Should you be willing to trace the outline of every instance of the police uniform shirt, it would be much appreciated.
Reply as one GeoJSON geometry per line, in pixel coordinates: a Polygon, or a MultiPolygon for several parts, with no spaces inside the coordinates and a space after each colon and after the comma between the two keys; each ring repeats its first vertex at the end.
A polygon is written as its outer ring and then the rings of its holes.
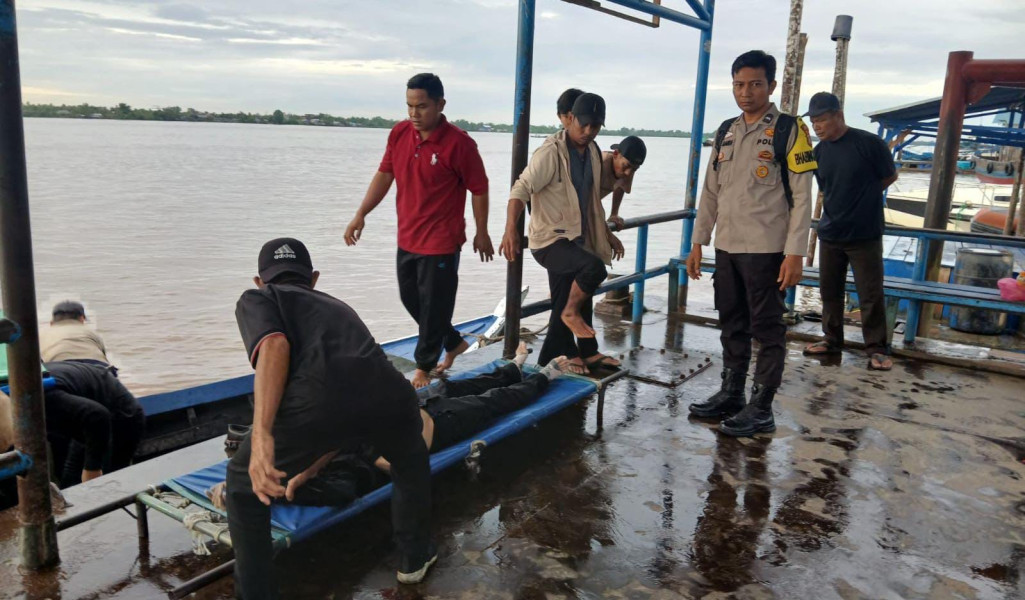
{"type": "Polygon", "coordinates": [[[264,288],[248,290],[241,295],[236,307],[236,319],[252,365],[256,367],[262,345],[271,337],[283,336],[288,340],[290,349],[288,377],[274,424],[274,431],[320,439],[327,436],[337,439],[346,432],[330,429],[340,422],[351,422],[354,429],[360,429],[361,415],[373,413],[378,418],[389,411],[388,403],[394,403],[401,412],[400,399],[415,398],[411,385],[392,365],[363,322],[347,304],[329,295],[304,286],[285,284],[268,284],[264,288]]]}
{"type": "Polygon", "coordinates": [[[787,164],[793,197],[793,208],[788,204],[781,180],[779,163],[774,159],[772,137],[780,111],[771,103],[767,112],[757,123],[747,124],[742,116],[735,121],[724,138],[718,158],[718,172],[713,167],[716,156],[710,157],[694,230],[693,243],[708,245],[715,228],[715,248],[731,253],[784,253],[788,255],[806,255],[811,214],[811,187],[815,163],[807,127],[799,120],[795,123],[788,144],[787,164]]]}

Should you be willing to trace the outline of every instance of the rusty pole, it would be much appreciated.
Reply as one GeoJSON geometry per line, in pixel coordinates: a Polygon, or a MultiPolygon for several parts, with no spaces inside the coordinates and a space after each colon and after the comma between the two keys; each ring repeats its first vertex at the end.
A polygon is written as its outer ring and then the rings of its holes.
{"type": "MultiPolygon", "coordinates": [[[[832,86],[832,93],[838,97],[842,109],[844,105],[849,43],[850,42],[853,17],[846,15],[838,15],[835,20],[834,29],[830,38],[836,42],[836,53],[834,74],[832,86]]],[[[817,247],[817,230],[813,228],[810,233],[808,249],[806,259],[806,266],[813,266],[817,247]]],[[[813,213],[814,219],[819,219],[822,213],[824,199],[821,189],[817,195],[813,213]]]]}
{"type": "MultiPolygon", "coordinates": [[[[928,198],[924,218],[924,228],[946,230],[949,217],[962,129],[967,102],[968,86],[964,72],[966,64],[972,61],[973,51],[956,51],[949,54],[948,63],[940,109],[928,198]]],[[[940,240],[931,240],[927,248],[925,280],[939,281],[944,242],[940,240]]],[[[931,305],[927,304],[923,307],[917,335],[925,337],[931,327],[933,320],[931,305]]]]}
{"type": "Polygon", "coordinates": [[[3,307],[6,317],[22,326],[22,337],[7,347],[10,391],[15,429],[15,448],[32,458],[34,465],[17,481],[21,530],[21,559],[25,568],[36,569],[59,562],[55,524],[51,505],[44,404],[41,374],[24,140],[20,76],[14,0],[0,0],[0,256],[0,287],[3,291],[3,307]]]}
{"type": "Polygon", "coordinates": [[[780,107],[781,112],[793,115],[798,113],[796,84],[800,58],[800,29],[804,0],[791,0],[791,4],[783,76],[780,107]]]}
{"type": "Polygon", "coordinates": [[[1023,219],[1021,216],[1022,209],[1019,205],[1025,203],[1021,203],[1021,192],[1023,177],[1023,168],[1025,168],[1025,148],[1018,148],[1018,160],[1015,175],[1015,180],[1011,196],[1006,220],[1003,232],[1004,235],[1014,235],[1016,232],[1020,237],[1023,232],[1022,223],[1023,219]],[[1019,214],[1018,225],[1016,229],[1014,225],[1014,220],[1016,209],[1019,214]]]}
{"type": "Polygon", "coordinates": [[[808,36],[804,33],[799,33],[799,45],[797,69],[795,76],[795,82],[793,94],[793,98],[794,112],[799,114],[801,85],[803,77],[803,67],[808,36]]]}

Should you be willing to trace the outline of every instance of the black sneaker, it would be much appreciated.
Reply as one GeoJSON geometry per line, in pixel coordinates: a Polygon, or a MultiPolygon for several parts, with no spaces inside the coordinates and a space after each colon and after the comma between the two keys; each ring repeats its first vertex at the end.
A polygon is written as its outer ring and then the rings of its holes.
{"type": "Polygon", "coordinates": [[[228,433],[224,443],[225,449],[225,453],[228,458],[232,458],[237,451],[241,443],[250,435],[252,427],[246,425],[228,424],[228,433]]]}
{"type": "Polygon", "coordinates": [[[406,584],[418,584],[424,580],[430,567],[437,561],[438,555],[435,545],[430,544],[426,553],[427,558],[414,559],[408,556],[403,556],[401,565],[397,573],[397,579],[399,583],[406,584]]]}

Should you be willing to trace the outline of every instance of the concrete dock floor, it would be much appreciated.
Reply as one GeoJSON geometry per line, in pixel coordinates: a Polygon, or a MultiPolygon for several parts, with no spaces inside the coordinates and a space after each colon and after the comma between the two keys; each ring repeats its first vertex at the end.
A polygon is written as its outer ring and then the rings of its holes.
{"type": "MultiPolygon", "coordinates": [[[[1025,598],[1025,397],[1022,379],[900,358],[889,373],[867,371],[860,351],[825,360],[803,358],[800,343],[790,342],[786,375],[776,403],[777,433],[743,441],[718,436],[713,424],[688,419],[687,405],[712,393],[720,384],[718,330],[648,312],[641,327],[613,320],[599,324],[599,341],[605,349],[621,353],[652,381],[620,380],[607,393],[602,431],[596,429],[596,403],[593,399],[486,450],[478,478],[458,467],[435,478],[434,517],[441,558],[423,585],[397,586],[387,507],[375,509],[282,555],[277,562],[285,598],[448,598],[524,600],[573,598],[756,599],[1025,598]],[[671,385],[692,369],[700,372],[682,384],[671,385]]],[[[17,568],[16,513],[0,513],[0,598],[159,598],[173,586],[230,558],[230,551],[212,545],[213,556],[193,556],[188,535],[177,523],[151,513],[149,553],[140,556],[133,519],[123,510],[59,534],[63,564],[47,573],[28,573],[17,568]]],[[[213,440],[68,490],[72,513],[221,458],[220,440],[213,440]]],[[[198,598],[232,598],[230,577],[200,592],[198,598]]],[[[492,360],[501,349],[495,345],[465,358],[464,367],[492,360]]]]}

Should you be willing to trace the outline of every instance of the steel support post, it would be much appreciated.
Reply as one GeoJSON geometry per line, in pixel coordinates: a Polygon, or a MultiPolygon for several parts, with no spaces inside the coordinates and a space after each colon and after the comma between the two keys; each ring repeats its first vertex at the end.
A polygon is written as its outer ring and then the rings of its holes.
{"type": "Polygon", "coordinates": [[[28,569],[39,569],[59,562],[55,523],[51,505],[44,404],[41,371],[25,151],[18,46],[14,0],[0,0],[0,252],[2,259],[0,278],[5,316],[22,327],[22,336],[7,346],[10,391],[15,432],[15,448],[33,459],[33,465],[17,481],[19,503],[21,562],[28,569]]]}
{"type": "MultiPolygon", "coordinates": [[[[694,105],[691,130],[688,172],[685,200],[685,208],[693,210],[697,207],[698,179],[701,163],[701,155],[711,49],[712,29],[711,25],[714,14],[715,0],[705,0],[704,5],[709,15],[709,28],[701,31],[698,53],[697,76],[694,97],[694,105]]],[[[669,286],[677,285],[676,294],[669,293],[670,303],[666,310],[671,313],[687,305],[688,278],[684,269],[680,269],[675,273],[669,272],[669,286]]],[[[691,250],[694,225],[694,217],[683,220],[683,227],[680,251],[680,256],[688,256],[691,250]]]]}
{"type": "MultiPolygon", "coordinates": [[[[535,0],[520,0],[518,8],[518,26],[515,93],[514,98],[513,141],[511,183],[515,182],[525,168],[528,161],[533,48],[534,44],[535,14],[535,0]]],[[[516,234],[521,241],[522,252],[507,264],[507,277],[505,335],[503,355],[507,358],[513,358],[518,345],[521,314],[521,305],[522,273],[527,244],[523,236],[525,217],[521,216],[516,225],[516,234]]]]}

